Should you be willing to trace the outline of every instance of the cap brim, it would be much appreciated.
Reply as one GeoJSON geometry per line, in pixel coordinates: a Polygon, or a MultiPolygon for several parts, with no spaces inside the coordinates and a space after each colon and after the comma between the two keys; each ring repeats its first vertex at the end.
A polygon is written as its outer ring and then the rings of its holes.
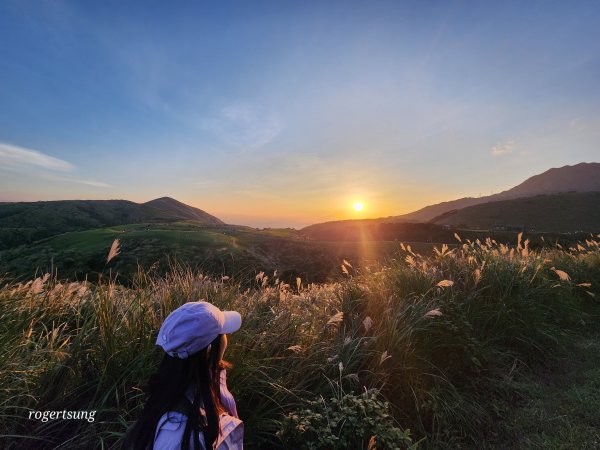
{"type": "Polygon", "coordinates": [[[223,311],[224,319],[224,323],[222,327],[222,334],[229,334],[234,332],[240,329],[241,325],[241,316],[238,312],[234,311],[223,311]]]}

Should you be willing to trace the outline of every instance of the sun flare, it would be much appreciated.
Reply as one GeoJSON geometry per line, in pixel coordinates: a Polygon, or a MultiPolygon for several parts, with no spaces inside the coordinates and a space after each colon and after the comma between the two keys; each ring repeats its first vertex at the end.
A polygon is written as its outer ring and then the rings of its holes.
{"type": "Polygon", "coordinates": [[[362,211],[364,208],[364,204],[361,202],[355,202],[353,206],[354,210],[357,211],[362,211]]]}

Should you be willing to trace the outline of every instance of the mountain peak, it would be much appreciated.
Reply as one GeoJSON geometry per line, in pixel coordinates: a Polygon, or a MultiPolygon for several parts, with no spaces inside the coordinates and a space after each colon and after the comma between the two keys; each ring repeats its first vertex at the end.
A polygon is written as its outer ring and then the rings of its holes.
{"type": "Polygon", "coordinates": [[[149,201],[147,202],[145,202],[145,204],[155,202],[171,202],[176,203],[183,204],[183,203],[171,197],[167,196],[163,196],[149,201]]]}
{"type": "Polygon", "coordinates": [[[469,197],[431,205],[411,213],[386,219],[389,222],[426,222],[450,211],[468,207],[483,203],[527,197],[545,194],[556,194],[570,192],[593,192],[600,191],[600,163],[590,163],[583,162],[573,165],[567,165],[557,168],[551,168],[541,173],[528,178],[517,186],[497,194],[477,198],[469,197]]]}
{"type": "Polygon", "coordinates": [[[168,196],[165,196],[143,203],[143,205],[165,212],[185,220],[194,220],[202,222],[206,224],[216,225],[225,224],[221,220],[200,209],[188,205],[168,196]]]}
{"type": "Polygon", "coordinates": [[[568,192],[585,192],[600,191],[600,163],[587,163],[584,162],[573,165],[566,165],[559,168],[552,168],[531,177],[513,188],[490,197],[488,201],[500,200],[545,194],[552,194],[568,192]]]}

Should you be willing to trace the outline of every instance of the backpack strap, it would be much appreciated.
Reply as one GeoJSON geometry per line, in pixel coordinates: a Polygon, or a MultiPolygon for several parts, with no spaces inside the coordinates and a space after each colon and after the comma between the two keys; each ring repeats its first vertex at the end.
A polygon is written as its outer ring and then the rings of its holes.
{"type": "MultiPolygon", "coordinates": [[[[186,416],[191,418],[194,413],[193,403],[190,401],[188,397],[185,395],[172,405],[169,409],[171,411],[177,412],[186,416]]],[[[200,417],[199,424],[201,428],[205,427],[207,425],[207,421],[205,413],[203,408],[199,408],[196,412],[200,417]]]]}
{"type": "Polygon", "coordinates": [[[191,401],[184,395],[168,409],[168,410],[183,414],[190,417],[193,412],[193,405],[191,401]]]}

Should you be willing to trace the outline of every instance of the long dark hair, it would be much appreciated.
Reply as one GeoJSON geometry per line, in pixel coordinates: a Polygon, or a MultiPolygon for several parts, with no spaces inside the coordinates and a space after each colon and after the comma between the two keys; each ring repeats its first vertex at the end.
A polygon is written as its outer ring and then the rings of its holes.
{"type": "Polygon", "coordinates": [[[144,450],[152,449],[157,425],[162,415],[166,412],[172,410],[185,396],[186,389],[191,385],[195,387],[191,411],[186,414],[187,418],[182,445],[182,450],[189,450],[190,435],[193,439],[195,449],[200,449],[199,432],[202,430],[206,448],[211,449],[218,436],[219,430],[219,416],[223,409],[220,394],[220,370],[225,363],[219,360],[223,335],[219,335],[211,344],[197,353],[183,359],[176,358],[165,353],[164,357],[156,373],[150,377],[146,391],[148,396],[143,410],[140,417],[133,427],[128,432],[123,445],[123,449],[144,450]],[[201,418],[199,410],[202,405],[206,414],[201,418]]]}

